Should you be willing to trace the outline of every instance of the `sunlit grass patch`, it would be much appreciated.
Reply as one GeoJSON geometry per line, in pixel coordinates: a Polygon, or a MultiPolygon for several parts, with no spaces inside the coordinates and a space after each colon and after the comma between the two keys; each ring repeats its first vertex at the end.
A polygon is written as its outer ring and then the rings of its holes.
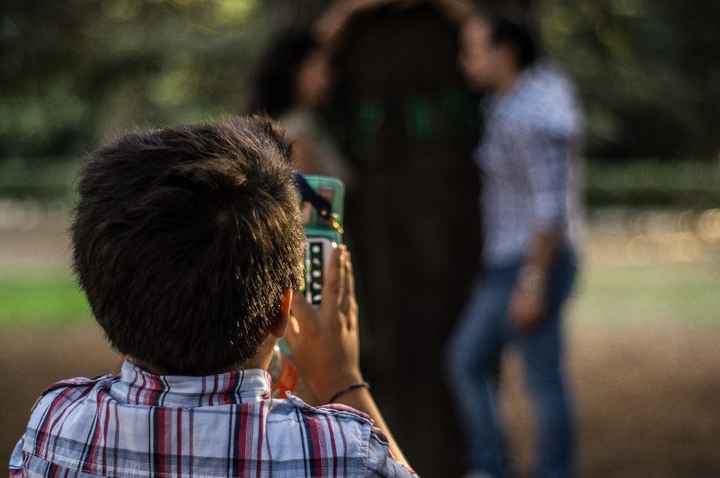
{"type": "Polygon", "coordinates": [[[71,275],[58,272],[49,274],[36,273],[23,275],[0,276],[0,326],[19,326],[27,324],[58,324],[80,320],[86,320],[92,316],[83,292],[77,285],[71,275]]]}
{"type": "Polygon", "coordinates": [[[573,314],[576,318],[598,322],[610,322],[614,324],[631,321],[646,320],[676,320],[693,323],[720,322],[720,262],[708,262],[678,263],[653,263],[638,265],[592,263],[587,266],[581,281],[573,314]]]}

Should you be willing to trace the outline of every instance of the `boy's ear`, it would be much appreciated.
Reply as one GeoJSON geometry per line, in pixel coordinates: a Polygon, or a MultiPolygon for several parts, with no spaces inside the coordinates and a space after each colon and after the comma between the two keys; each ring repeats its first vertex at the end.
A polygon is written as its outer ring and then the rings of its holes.
{"type": "Polygon", "coordinates": [[[281,298],[278,317],[275,317],[270,329],[270,333],[275,337],[280,338],[284,336],[288,325],[291,311],[291,307],[293,296],[293,289],[284,289],[281,298]]]}

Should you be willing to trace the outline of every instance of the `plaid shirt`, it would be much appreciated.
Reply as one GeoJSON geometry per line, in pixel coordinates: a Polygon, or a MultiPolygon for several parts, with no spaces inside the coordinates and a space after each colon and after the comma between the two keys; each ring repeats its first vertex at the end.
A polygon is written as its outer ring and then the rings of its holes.
{"type": "Polygon", "coordinates": [[[485,134],[475,156],[483,178],[482,214],[485,234],[484,258],[488,264],[500,264],[527,254],[531,235],[538,231],[559,231],[570,244],[576,243],[580,232],[579,166],[577,152],[581,137],[582,121],[571,83],[548,64],[540,64],[524,72],[513,90],[504,95],[491,98],[487,109],[485,134]]]}
{"type": "Polygon", "coordinates": [[[58,383],[43,394],[34,407],[25,433],[15,449],[10,462],[10,477],[81,477],[108,476],[139,477],[155,476],[174,477],[210,476],[257,477],[409,477],[415,475],[391,458],[386,440],[367,416],[347,407],[337,405],[314,408],[294,397],[284,400],[270,398],[270,377],[264,370],[245,370],[204,377],[159,376],[149,373],[126,361],[119,376],[105,376],[95,379],[77,378],[58,383]]]}

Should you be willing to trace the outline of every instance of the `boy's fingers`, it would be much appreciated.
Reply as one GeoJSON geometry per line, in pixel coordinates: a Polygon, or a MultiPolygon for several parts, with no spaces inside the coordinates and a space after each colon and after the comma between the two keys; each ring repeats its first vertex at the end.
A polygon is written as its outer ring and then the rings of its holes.
{"type": "Polygon", "coordinates": [[[349,322],[349,328],[354,331],[357,327],[358,314],[357,309],[357,303],[355,293],[355,286],[351,255],[348,253],[346,272],[346,284],[348,305],[347,314],[349,322]]]}
{"type": "Polygon", "coordinates": [[[316,313],[313,307],[307,301],[303,294],[298,291],[294,294],[291,309],[296,322],[299,328],[302,328],[302,325],[311,321],[312,321],[316,313]]]}
{"type": "Polygon", "coordinates": [[[344,261],[345,250],[345,246],[340,246],[333,250],[327,264],[323,292],[322,306],[337,306],[340,300],[344,283],[344,269],[342,265],[344,261]]]}
{"type": "Polygon", "coordinates": [[[348,282],[350,279],[350,272],[348,268],[349,258],[349,252],[346,252],[345,259],[342,263],[341,267],[343,272],[343,285],[340,299],[339,303],[339,307],[342,312],[346,314],[348,312],[349,308],[351,293],[348,282]]]}
{"type": "Polygon", "coordinates": [[[347,291],[347,295],[351,297],[355,297],[355,286],[353,268],[352,264],[352,260],[350,252],[348,250],[347,255],[346,266],[345,283],[345,287],[347,291]]]}

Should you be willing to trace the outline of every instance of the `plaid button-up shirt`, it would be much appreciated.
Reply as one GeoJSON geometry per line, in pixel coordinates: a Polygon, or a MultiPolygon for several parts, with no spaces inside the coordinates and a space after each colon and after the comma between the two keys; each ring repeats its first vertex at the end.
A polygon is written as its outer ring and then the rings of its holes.
{"type": "Polygon", "coordinates": [[[119,376],[105,376],[95,379],[72,379],[58,383],[43,394],[34,407],[26,430],[10,460],[10,477],[93,477],[98,476],[143,477],[153,476],[168,477],[406,477],[416,476],[391,458],[386,440],[366,415],[342,406],[311,407],[293,396],[286,400],[272,399],[270,393],[270,378],[264,370],[245,370],[204,377],[161,376],[152,374],[126,361],[119,376]]]}
{"type": "Polygon", "coordinates": [[[527,254],[531,236],[536,232],[558,231],[569,245],[577,244],[581,227],[580,179],[581,173],[578,152],[582,131],[582,119],[570,81],[548,64],[542,63],[522,73],[512,92],[491,98],[487,108],[485,133],[475,155],[483,180],[483,192],[481,203],[485,237],[484,255],[487,264],[501,264],[527,254]]]}

